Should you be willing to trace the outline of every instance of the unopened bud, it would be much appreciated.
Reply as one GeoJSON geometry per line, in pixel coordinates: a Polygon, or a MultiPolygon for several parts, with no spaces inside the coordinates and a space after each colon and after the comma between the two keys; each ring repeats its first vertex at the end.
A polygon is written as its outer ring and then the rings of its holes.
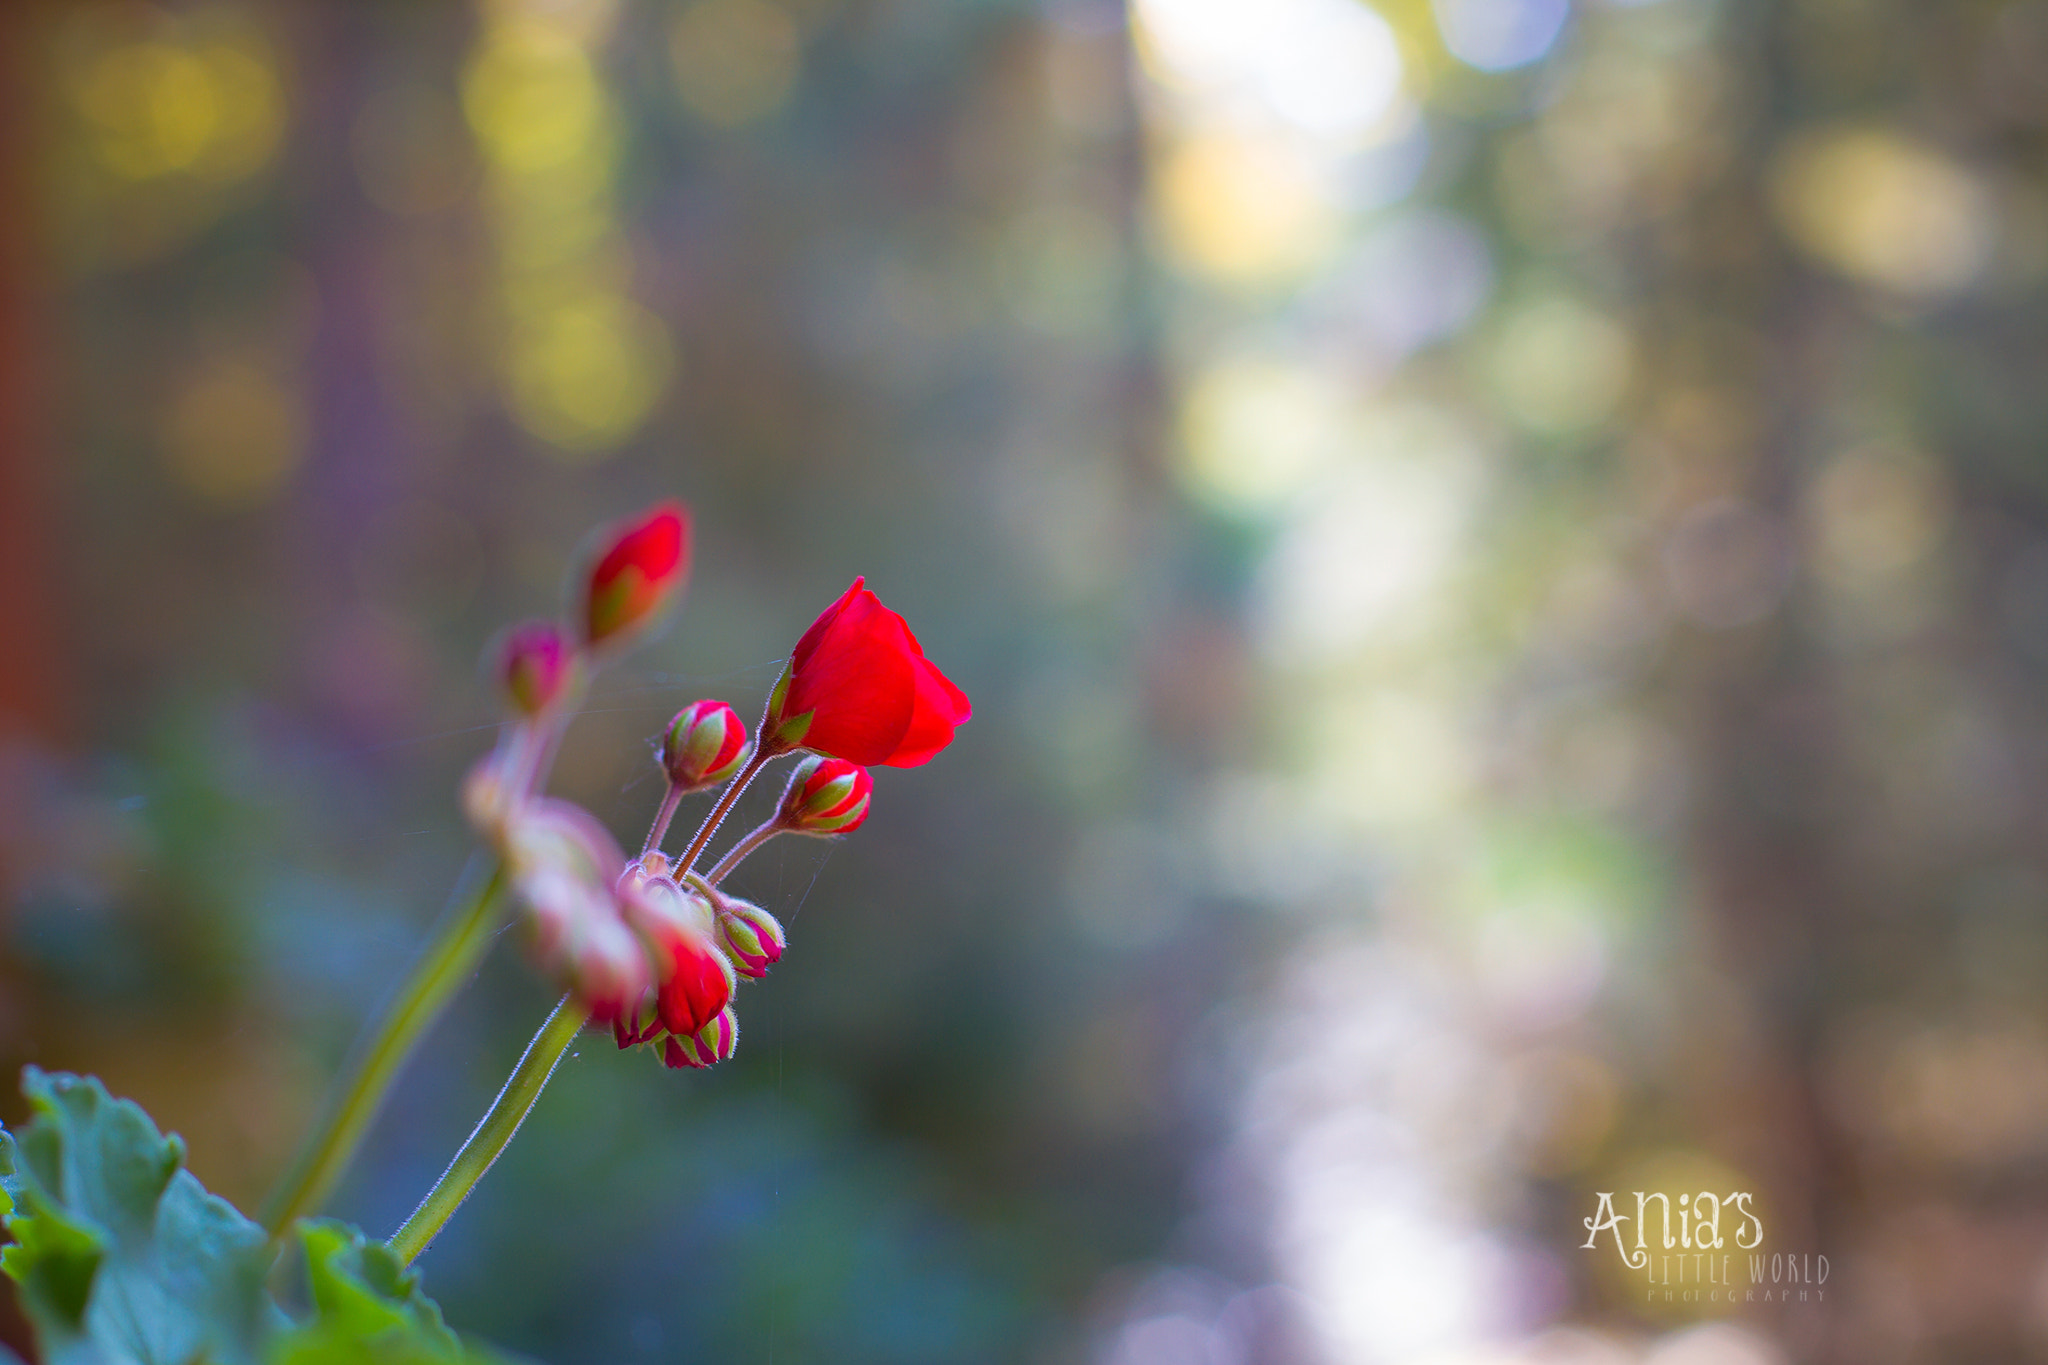
{"type": "Polygon", "coordinates": [[[663,1056],[664,1064],[673,1069],[689,1068],[698,1069],[707,1068],[730,1057],[735,1049],[739,1033],[736,1015],[730,1007],[722,1010],[701,1029],[688,1034],[672,1034],[665,1042],[663,1056]]]}
{"type": "Polygon", "coordinates": [[[600,1022],[608,1022],[631,1012],[647,995],[653,983],[645,951],[601,887],[556,867],[544,867],[520,877],[516,886],[528,910],[528,923],[535,956],[600,1022]]]}
{"type": "Polygon", "coordinates": [[[711,907],[703,897],[630,867],[619,882],[620,901],[628,923],[640,936],[652,961],[657,988],[656,1007],[661,1024],[673,1033],[695,1033],[730,1002],[735,983],[735,969],[715,941],[716,927],[711,907]]]}
{"type": "Polygon", "coordinates": [[[872,779],[867,769],[846,759],[813,756],[800,763],[791,775],[776,818],[783,829],[801,833],[832,835],[848,833],[865,821],[870,805],[872,779]]]}
{"type": "Polygon", "coordinates": [[[618,1049],[625,1050],[649,1041],[663,1032],[651,993],[642,996],[632,1009],[623,1012],[611,1022],[618,1049]]]}
{"type": "Polygon", "coordinates": [[[786,946],[784,931],[774,916],[757,905],[735,898],[721,897],[717,905],[720,941],[740,975],[757,979],[765,976],[769,968],[781,958],[786,946]]]}
{"type": "Polygon", "coordinates": [[[660,984],[656,1000],[660,1021],[673,1033],[691,1033],[700,1029],[730,1002],[736,982],[733,966],[720,949],[708,940],[678,943],[668,962],[668,976],[660,984]]]}
{"type": "Polygon", "coordinates": [[[580,924],[610,911],[599,892],[584,881],[556,868],[544,868],[521,874],[514,883],[519,897],[527,909],[527,923],[534,953],[550,971],[557,969],[580,924]]]}
{"type": "Polygon", "coordinates": [[[628,925],[642,938],[660,979],[667,979],[666,963],[680,943],[709,942],[717,932],[712,908],[702,896],[681,887],[661,873],[649,869],[643,861],[629,864],[618,878],[616,889],[620,908],[628,925]]]}
{"type": "Polygon", "coordinates": [[[697,791],[722,784],[745,764],[751,751],[744,723],[734,709],[725,702],[707,699],[694,702],[677,713],[664,735],[661,762],[671,784],[684,791],[697,791]]]}
{"type": "Polygon", "coordinates": [[[576,652],[561,628],[551,621],[537,620],[514,627],[497,647],[496,673],[499,683],[517,711],[528,718],[538,717],[567,692],[574,673],[576,652]]]}
{"type": "Polygon", "coordinates": [[[670,501],[658,505],[637,518],[610,527],[601,533],[597,553],[584,585],[581,603],[583,638],[588,645],[608,644],[637,632],[657,618],[687,577],[689,564],[689,526],[687,509],[680,502],[670,501]]]}

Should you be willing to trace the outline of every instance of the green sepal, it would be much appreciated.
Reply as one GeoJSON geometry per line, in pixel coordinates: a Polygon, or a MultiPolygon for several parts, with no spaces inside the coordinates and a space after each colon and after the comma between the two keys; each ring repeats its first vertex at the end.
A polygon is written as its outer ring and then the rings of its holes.
{"type": "Polygon", "coordinates": [[[638,621],[628,613],[633,596],[645,581],[645,576],[636,568],[627,565],[611,583],[591,594],[588,605],[585,633],[587,645],[598,646],[630,629],[638,621]]]}
{"type": "Polygon", "coordinates": [[[773,732],[774,741],[784,750],[801,747],[812,725],[816,713],[814,709],[780,723],[773,732]]]}

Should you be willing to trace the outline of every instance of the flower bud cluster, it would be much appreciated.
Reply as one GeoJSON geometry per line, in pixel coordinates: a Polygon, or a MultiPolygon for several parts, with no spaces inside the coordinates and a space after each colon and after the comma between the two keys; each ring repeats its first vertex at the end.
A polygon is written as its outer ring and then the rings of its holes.
{"type": "Polygon", "coordinates": [[[733,999],[740,980],[762,978],[786,951],[785,930],[768,910],[723,892],[718,883],[750,852],[779,833],[841,836],[865,822],[873,794],[868,764],[917,767],[945,747],[971,713],[967,697],[928,661],[902,618],[882,605],[859,578],[803,635],[769,698],[758,747],[734,707],[710,698],[684,706],[663,730],[659,758],[668,787],[640,858],[629,861],[604,826],[579,806],[540,794],[575,697],[589,673],[651,627],[688,576],[690,518],[681,503],[668,502],[610,528],[596,542],[571,598],[570,625],[534,620],[507,631],[494,652],[491,672],[511,715],[496,747],[464,780],[461,803],[472,825],[500,855],[504,876],[521,905],[532,954],[596,1022],[610,1025],[621,1049],[650,1044],[670,1068],[704,1068],[731,1056],[740,1032],[733,999]],[[769,760],[799,749],[811,751],[793,770],[772,819],[737,841],[707,875],[695,872],[696,861],[745,787],[769,760]],[[724,790],[676,866],[660,850],[681,796],[720,787],[724,790]]]}
{"type": "Polygon", "coordinates": [[[497,745],[464,779],[461,804],[473,827],[498,851],[509,887],[524,908],[527,937],[536,960],[602,1022],[624,1017],[662,978],[663,957],[650,948],[646,928],[616,892],[627,861],[604,825],[570,802],[539,795],[578,687],[592,666],[620,643],[651,628],[688,576],[689,518],[682,504],[669,501],[605,530],[570,593],[574,630],[555,621],[531,620],[504,633],[492,653],[491,671],[510,713],[497,745]]]}
{"type": "Polygon", "coordinates": [[[670,501],[609,529],[570,595],[580,622],[574,632],[557,621],[532,619],[501,634],[489,657],[491,677],[510,713],[497,746],[465,779],[461,801],[473,824],[494,843],[503,843],[518,808],[540,790],[577,692],[595,662],[620,641],[650,629],[688,578],[689,517],[682,504],[670,501]]]}
{"type": "Polygon", "coordinates": [[[663,855],[651,854],[627,870],[620,883],[621,900],[648,945],[658,973],[653,989],[630,1016],[613,1024],[619,1048],[659,1042],[663,1061],[670,1067],[705,1067],[730,1056],[738,1036],[738,1020],[731,1001],[739,978],[760,979],[782,955],[786,941],[780,924],[763,908],[727,895],[693,873],[681,885],[671,878],[663,855]]]}
{"type": "Polygon", "coordinates": [[[653,626],[688,578],[689,517],[682,503],[666,502],[607,530],[588,570],[572,595],[578,622],[575,634],[558,622],[544,619],[525,622],[501,636],[491,655],[494,680],[516,718],[532,725],[550,719],[573,693],[593,656],[600,656],[653,626]]]}
{"type": "Polygon", "coordinates": [[[634,1004],[632,1039],[621,1034],[621,1046],[652,1040],[664,1032],[687,1036],[699,1032],[729,1006],[737,980],[735,969],[717,942],[717,920],[709,902],[694,890],[679,886],[669,875],[665,858],[655,852],[627,870],[618,883],[619,900],[653,963],[654,976],[649,992],[634,1004]]]}

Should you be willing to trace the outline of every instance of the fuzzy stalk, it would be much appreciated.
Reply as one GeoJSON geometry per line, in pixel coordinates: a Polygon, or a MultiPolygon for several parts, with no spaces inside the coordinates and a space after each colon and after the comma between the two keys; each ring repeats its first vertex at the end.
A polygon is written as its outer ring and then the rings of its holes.
{"type": "Polygon", "coordinates": [[[534,1105],[553,1072],[587,1020],[587,1011],[570,996],[565,995],[531,1041],[495,1101],[425,1198],[388,1242],[401,1263],[408,1264],[423,1252],[507,1146],[534,1105]]]}
{"type": "Polygon", "coordinates": [[[768,751],[764,746],[757,751],[744,768],[728,785],[694,837],[688,848],[675,865],[673,875],[679,883],[694,867],[696,860],[738,799],[768,762],[787,750],[768,751]]]}
{"type": "Polygon", "coordinates": [[[682,788],[671,781],[644,842],[640,855],[644,859],[649,853],[659,849],[684,793],[682,788]]]}

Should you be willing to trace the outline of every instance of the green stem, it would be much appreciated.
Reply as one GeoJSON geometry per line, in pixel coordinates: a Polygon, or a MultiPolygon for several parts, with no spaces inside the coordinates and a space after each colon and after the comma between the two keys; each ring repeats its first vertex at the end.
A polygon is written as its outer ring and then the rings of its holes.
{"type": "Polygon", "coordinates": [[[683,789],[672,781],[668,787],[639,855],[642,859],[660,847],[683,794],[683,789]]]}
{"type": "Polygon", "coordinates": [[[487,877],[473,862],[434,939],[370,1033],[360,1042],[344,1085],[331,1100],[320,1127],[264,1207],[263,1222],[273,1241],[282,1235],[294,1219],[317,1210],[351,1160],[404,1061],[460,985],[473,973],[497,926],[492,911],[506,879],[502,863],[492,859],[487,877]]]}
{"type": "Polygon", "coordinates": [[[684,854],[674,865],[673,877],[679,882],[694,868],[696,860],[733,806],[765,765],[787,750],[770,751],[765,748],[757,751],[744,769],[732,780],[702,824],[684,854]]]}
{"type": "Polygon", "coordinates": [[[512,1139],[563,1056],[587,1020],[587,1012],[566,994],[530,1043],[493,1104],[423,1201],[388,1242],[402,1263],[410,1263],[427,1247],[512,1139]]]}

